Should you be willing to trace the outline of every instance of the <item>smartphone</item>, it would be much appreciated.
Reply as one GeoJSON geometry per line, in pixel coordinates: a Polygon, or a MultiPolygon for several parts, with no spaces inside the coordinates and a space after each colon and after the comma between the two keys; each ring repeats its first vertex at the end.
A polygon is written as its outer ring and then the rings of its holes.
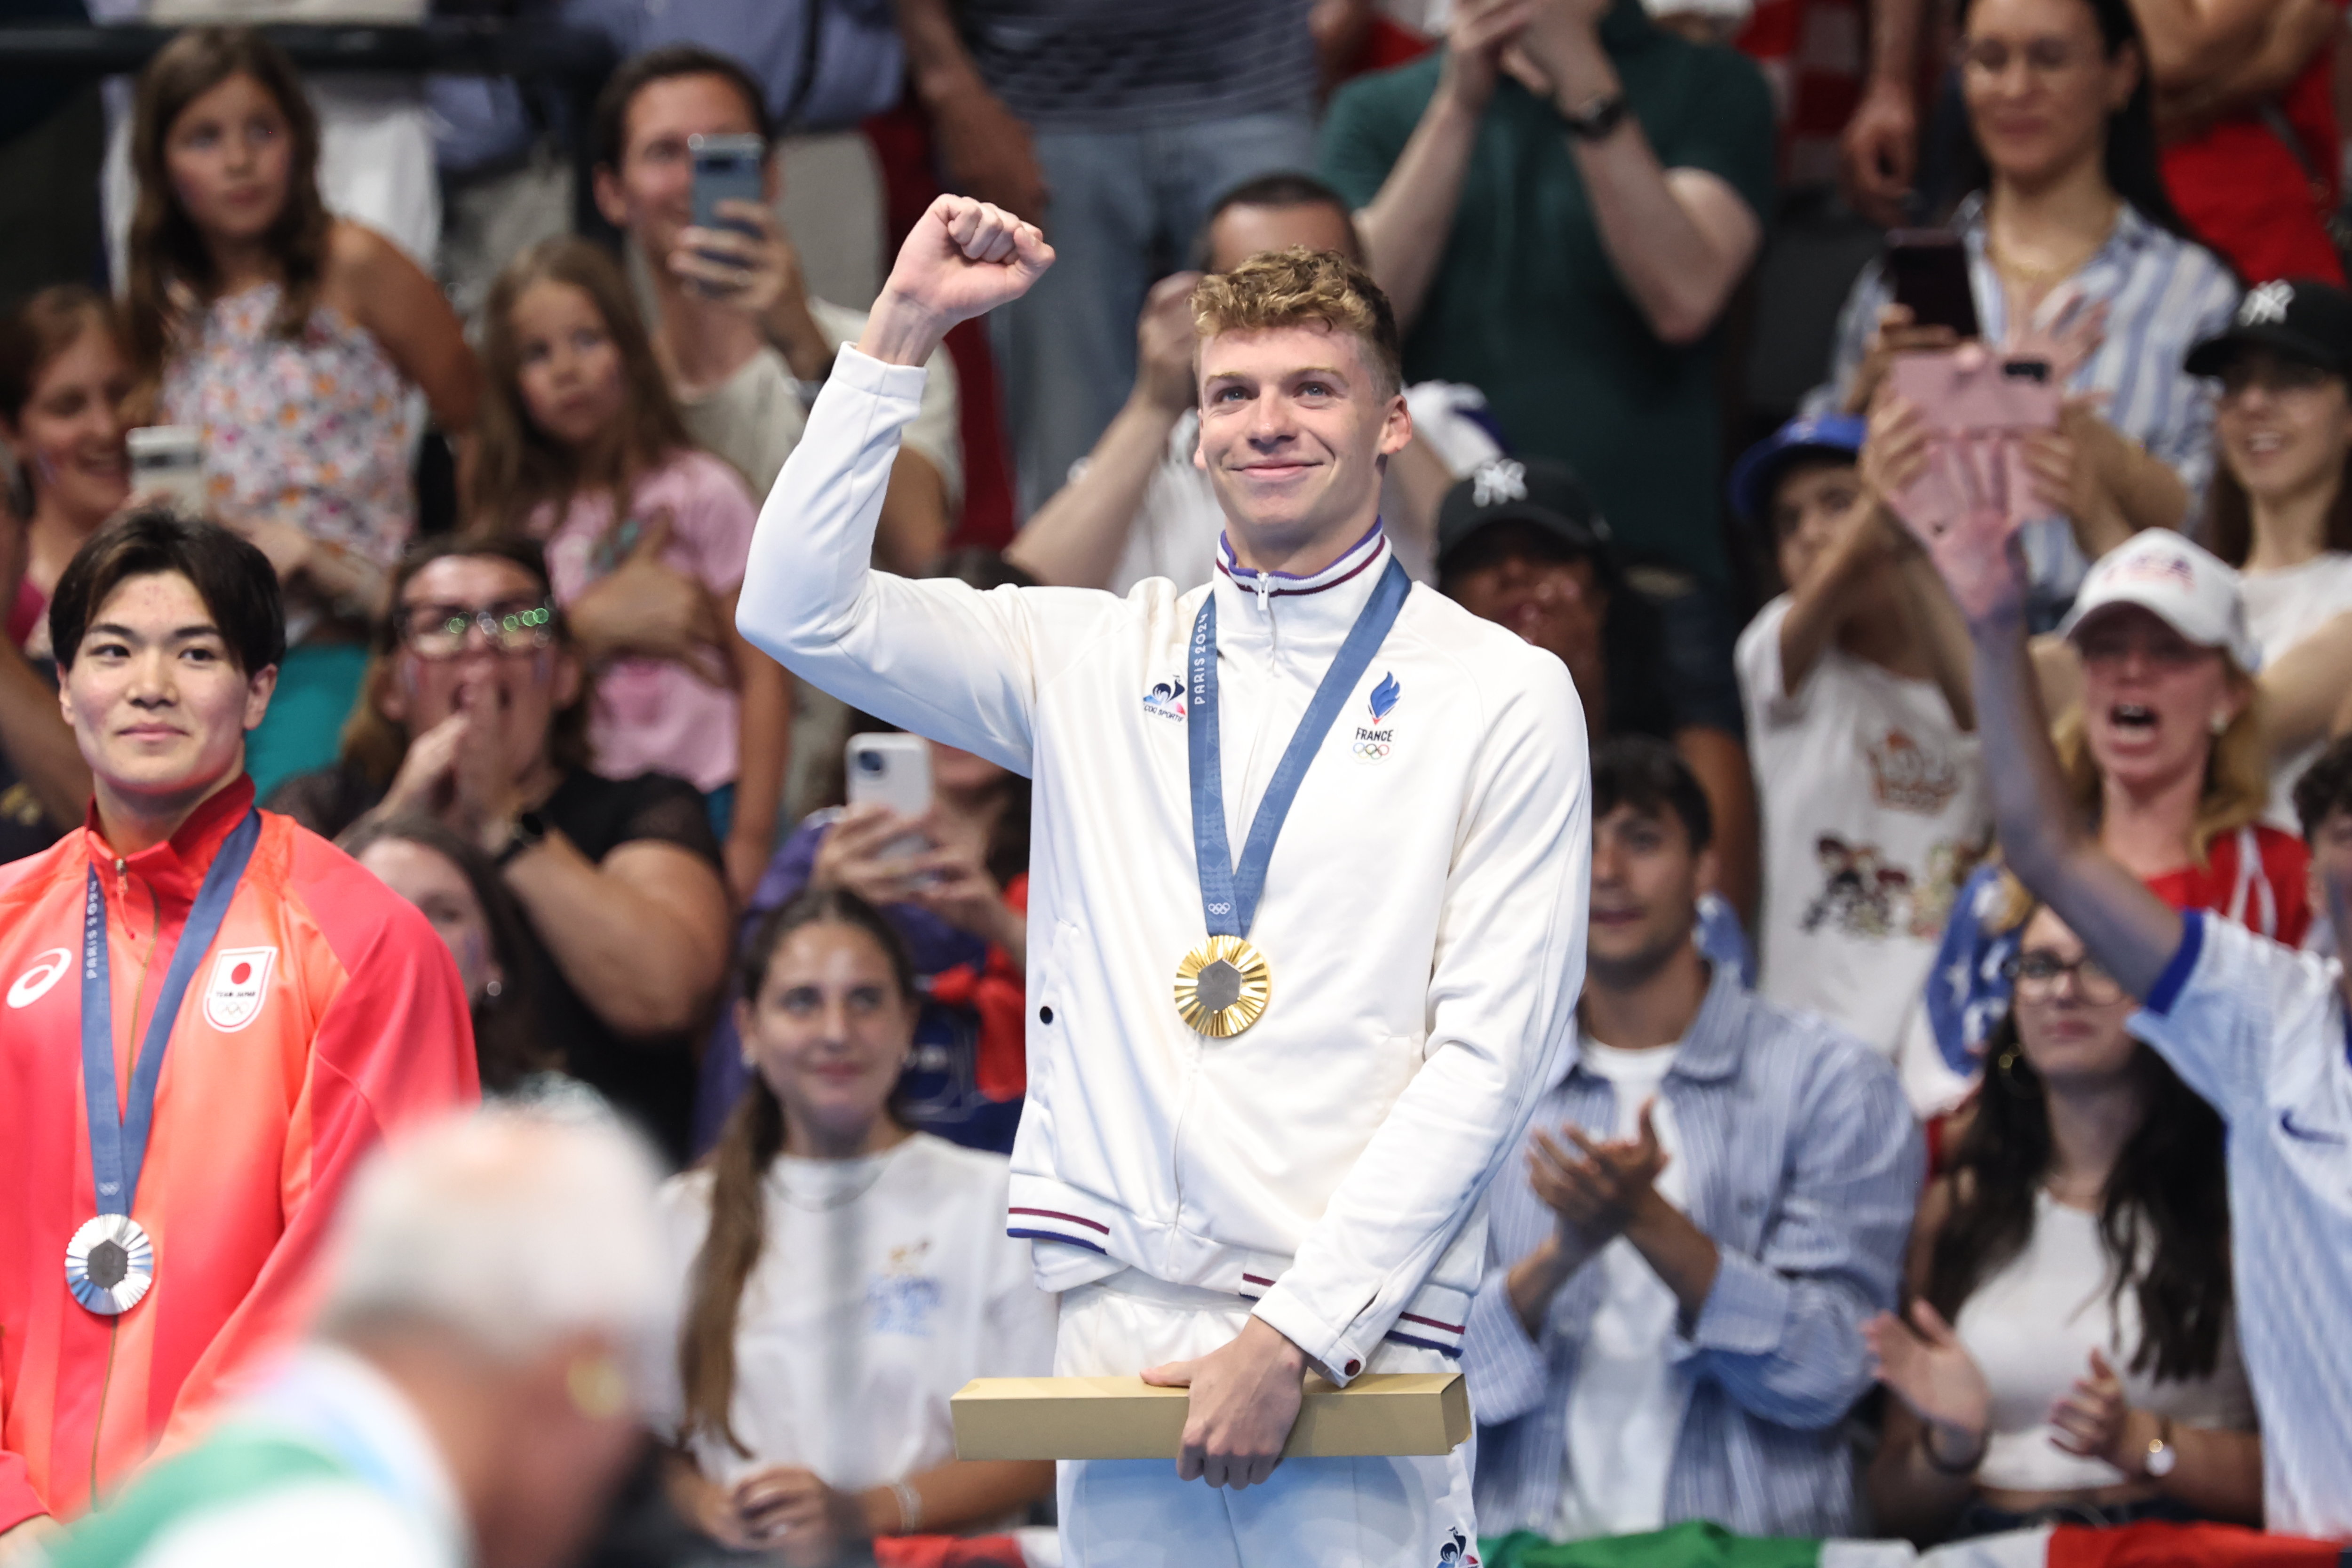
{"type": "Polygon", "coordinates": [[[203,465],[203,434],[199,427],[185,426],[157,426],[131,429],[126,436],[132,494],[157,492],[167,498],[174,509],[193,517],[204,515],[208,501],[203,465]]]}
{"type": "Polygon", "coordinates": [[[1973,298],[1966,250],[1959,236],[1940,229],[1898,229],[1889,232],[1884,257],[1892,286],[1894,302],[1908,307],[1917,326],[1948,326],[1963,341],[1982,336],[1973,298]]]}
{"type": "MultiPolygon", "coordinates": [[[[846,800],[852,805],[872,803],[887,806],[904,817],[920,817],[931,808],[932,788],[929,743],[920,736],[904,732],[865,732],[850,736],[845,752],[846,800]]],[[[932,846],[922,835],[910,833],[892,840],[882,852],[886,858],[908,858],[927,852],[932,846]]]]}
{"type": "Polygon", "coordinates": [[[2043,360],[1990,354],[1978,343],[1950,351],[1896,355],[1888,370],[1889,389],[1919,409],[1931,438],[1927,468],[1895,501],[1897,513],[1947,516],[1962,511],[1998,511],[2021,523],[2039,514],[2020,436],[2057,426],[2063,396],[2043,360]]]}

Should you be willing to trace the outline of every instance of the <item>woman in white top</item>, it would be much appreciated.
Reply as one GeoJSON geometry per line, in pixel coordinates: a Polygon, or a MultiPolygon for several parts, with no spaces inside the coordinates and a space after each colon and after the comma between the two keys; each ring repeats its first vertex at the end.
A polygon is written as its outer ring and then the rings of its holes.
{"type": "Polygon", "coordinates": [[[1005,1237],[1007,1161],[908,1130],[888,1106],[913,1043],[919,998],[906,951],[881,914],[852,894],[806,893],[775,911],[749,948],[736,1018],[752,1079],[708,1161],[664,1191],[674,1255],[689,1275],[689,1304],[672,1387],[655,1409],[694,1464],[693,1510],[711,1534],[732,1545],[780,1551],[790,1562],[825,1563],[878,1535],[945,1532],[1013,1521],[1054,1485],[1052,1464],[956,1460],[947,1401],[971,1377],[1050,1373],[1056,1303],[1033,1286],[1026,1247],[1005,1237]]]}
{"type": "Polygon", "coordinates": [[[2085,955],[2076,936],[2045,909],[2028,919],[2014,965],[2015,1004],[1989,1043],[1988,1081],[1951,1164],[1922,1201],[1912,1246],[1910,1322],[1883,1313],[1864,1329],[1893,1398],[1867,1484],[1880,1530],[1926,1542],[2056,1521],[2105,1525],[2151,1518],[2262,1521],[2262,1445],[2233,1330],[2222,1127],[2217,1116],[2126,1027],[2137,1004],[2085,955]]]}
{"type": "Polygon", "coordinates": [[[2260,645],[2266,671],[2276,672],[2289,649],[2307,646],[2317,658],[2315,672],[2323,699],[2298,721],[2291,711],[2272,713],[2273,741],[2282,753],[2274,769],[2269,821],[2286,829],[2297,827],[2291,799],[2294,784],[2326,742],[2318,729],[2335,711],[2347,648],[2352,647],[2352,486],[2346,483],[2352,444],[2352,296],[2326,284],[2299,281],[2266,283],[2248,294],[2231,330],[2198,344],[2187,358],[2189,371],[2220,382],[2214,428],[2219,462],[2207,498],[2205,534],[2216,555],[2239,569],[2250,627],[2260,645]]]}

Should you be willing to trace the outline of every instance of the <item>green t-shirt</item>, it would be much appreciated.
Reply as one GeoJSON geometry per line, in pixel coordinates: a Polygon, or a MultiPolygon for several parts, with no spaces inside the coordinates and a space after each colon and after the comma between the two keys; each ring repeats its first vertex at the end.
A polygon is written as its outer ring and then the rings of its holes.
{"type": "MultiPolygon", "coordinates": [[[[1669,346],[1654,334],[1606,257],[1563,121],[1551,105],[1506,76],[1481,122],[1442,264],[1403,349],[1407,379],[1463,381],[1483,390],[1512,450],[1567,461],[1585,480],[1629,559],[1677,566],[1712,583],[1723,583],[1717,332],[1688,347],[1669,346]]],[[[1664,167],[1700,169],[1724,179],[1764,222],[1772,213],[1776,123],[1767,84],[1756,65],[1729,47],[1698,46],[1651,26],[1638,0],[1619,0],[1600,27],[1633,114],[1664,167]]],[[[1443,57],[1437,54],[1349,83],[1334,97],[1322,132],[1320,172],[1356,207],[1371,203],[1434,93],[1443,57]]]]}

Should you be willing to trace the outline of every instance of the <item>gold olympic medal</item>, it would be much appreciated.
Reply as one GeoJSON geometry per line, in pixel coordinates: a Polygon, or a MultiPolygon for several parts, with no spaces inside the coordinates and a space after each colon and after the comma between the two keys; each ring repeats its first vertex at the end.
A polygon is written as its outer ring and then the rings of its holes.
{"type": "Polygon", "coordinates": [[[1253,1026],[1265,1012],[1270,997],[1270,970],[1263,955],[1244,939],[1228,934],[1210,937],[1185,955],[1178,968],[1172,992],[1177,1008],[1186,1026],[1209,1037],[1223,1038],[1238,1035],[1253,1026]]]}

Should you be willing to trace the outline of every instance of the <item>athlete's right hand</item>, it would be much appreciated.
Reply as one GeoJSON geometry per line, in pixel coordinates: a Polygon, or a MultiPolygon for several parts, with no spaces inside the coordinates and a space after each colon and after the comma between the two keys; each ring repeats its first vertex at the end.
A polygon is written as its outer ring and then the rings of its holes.
{"type": "Polygon", "coordinates": [[[950,327],[1024,296],[1052,264],[1055,255],[1038,227],[996,206],[963,196],[943,195],[936,199],[908,233],[857,346],[861,353],[889,363],[922,365],[950,327]]]}

